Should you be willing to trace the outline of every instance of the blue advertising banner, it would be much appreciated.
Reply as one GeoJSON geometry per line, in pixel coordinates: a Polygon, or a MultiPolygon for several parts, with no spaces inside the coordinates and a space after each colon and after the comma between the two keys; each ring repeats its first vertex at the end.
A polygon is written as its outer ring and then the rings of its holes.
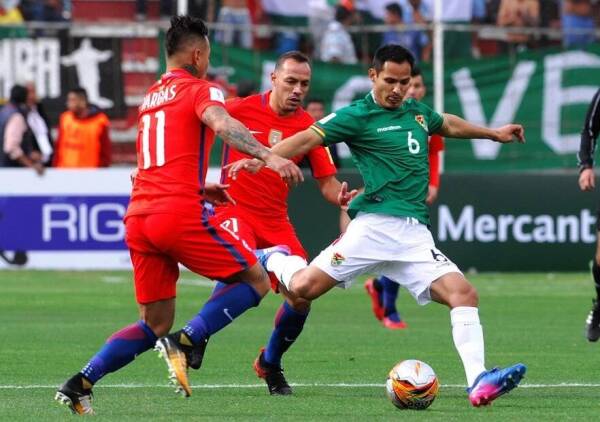
{"type": "MultiPolygon", "coordinates": [[[[48,169],[41,178],[30,169],[0,169],[0,268],[65,269],[91,270],[96,269],[131,269],[130,256],[124,241],[125,229],[123,222],[131,192],[130,169],[126,168],[73,170],[67,169],[48,169]]],[[[209,169],[208,180],[218,181],[219,169],[209,169]]]]}
{"type": "Polygon", "coordinates": [[[0,249],[7,250],[47,251],[52,250],[125,250],[123,220],[129,200],[129,195],[123,196],[29,196],[0,198],[0,249]]]}

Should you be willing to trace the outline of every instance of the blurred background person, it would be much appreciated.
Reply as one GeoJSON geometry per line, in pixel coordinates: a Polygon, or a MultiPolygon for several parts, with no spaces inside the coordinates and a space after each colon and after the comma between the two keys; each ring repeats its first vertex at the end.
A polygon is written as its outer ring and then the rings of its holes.
{"type": "Polygon", "coordinates": [[[111,162],[111,143],[109,135],[109,118],[96,106],[88,103],[87,92],[82,88],[74,88],[69,91],[67,97],[67,110],[60,115],[54,162],[54,167],[67,168],[96,167],[108,167],[111,162]]]}
{"type": "Polygon", "coordinates": [[[31,154],[33,153],[32,137],[27,135],[29,129],[26,122],[27,106],[26,106],[28,91],[24,86],[19,85],[15,85],[11,88],[9,102],[0,109],[0,139],[1,143],[0,154],[0,168],[5,167],[29,167],[33,169],[41,176],[44,171],[44,167],[41,161],[31,154]]]}
{"type": "Polygon", "coordinates": [[[567,48],[576,48],[583,47],[594,42],[595,37],[592,31],[596,28],[592,11],[592,0],[562,0],[562,17],[561,22],[564,33],[563,38],[563,45],[567,48]],[[588,30],[591,32],[579,33],[568,32],[571,30],[588,30]]]}
{"type": "Polygon", "coordinates": [[[19,0],[0,0],[0,25],[7,25],[20,24],[24,20],[19,8],[19,0]]]}
{"type": "Polygon", "coordinates": [[[30,82],[25,85],[27,92],[27,98],[26,102],[27,110],[26,119],[29,129],[28,133],[31,137],[31,141],[33,148],[32,155],[40,161],[46,166],[50,165],[53,154],[53,145],[51,135],[49,120],[42,103],[38,101],[34,83],[30,82]]]}
{"type": "MultiPolygon", "coordinates": [[[[224,25],[231,24],[236,25],[251,25],[252,23],[250,12],[248,8],[247,0],[222,0],[220,9],[218,13],[217,23],[224,25]]],[[[216,40],[219,44],[226,45],[235,45],[248,49],[252,48],[252,32],[250,28],[241,29],[235,27],[231,27],[226,29],[219,29],[216,33],[216,40]]],[[[257,1],[257,6],[260,4],[257,1]]]]}
{"type": "MultiPolygon", "coordinates": [[[[173,15],[173,0],[159,0],[159,12],[161,19],[168,18],[173,15]]],[[[147,19],[147,0],[136,0],[136,13],[135,18],[140,21],[147,19]]]]}
{"type": "Polygon", "coordinates": [[[313,50],[312,53],[314,57],[320,57],[321,42],[329,24],[333,19],[333,8],[328,4],[327,0],[308,0],[308,23],[312,41],[312,46],[313,50]]]}
{"type": "MultiPolygon", "coordinates": [[[[431,46],[429,38],[424,30],[400,30],[393,28],[383,33],[383,44],[399,44],[407,48],[412,53],[415,58],[417,63],[423,60],[429,62],[431,54],[431,46]]],[[[390,3],[385,6],[384,22],[388,25],[396,27],[408,23],[415,23],[413,22],[406,22],[403,17],[403,10],[399,3],[390,3]]]]}
{"type": "MultiPolygon", "coordinates": [[[[305,111],[317,122],[325,116],[325,104],[323,100],[318,98],[311,98],[306,101],[305,111]]],[[[328,147],[330,154],[334,164],[338,168],[340,168],[340,162],[339,155],[337,149],[337,143],[328,147]]]]}
{"type": "Polygon", "coordinates": [[[348,64],[354,64],[358,63],[356,50],[351,37],[347,29],[355,21],[355,12],[343,6],[338,5],[335,10],[335,19],[330,22],[322,40],[320,57],[323,62],[332,62],[348,64]]]}
{"type": "MultiPolygon", "coordinates": [[[[540,4],[539,0],[502,0],[500,4],[497,20],[497,25],[501,27],[519,27],[519,28],[540,26],[540,4]]],[[[507,36],[508,45],[514,46],[519,50],[523,50],[530,46],[533,40],[531,35],[523,33],[509,32],[507,36]]]]}

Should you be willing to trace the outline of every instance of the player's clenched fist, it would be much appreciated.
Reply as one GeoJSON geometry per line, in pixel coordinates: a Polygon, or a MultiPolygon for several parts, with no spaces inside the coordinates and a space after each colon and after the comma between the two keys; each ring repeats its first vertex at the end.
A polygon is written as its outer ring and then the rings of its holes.
{"type": "Polygon", "coordinates": [[[290,160],[281,157],[275,154],[271,153],[264,159],[266,166],[276,172],[290,185],[296,185],[304,180],[302,172],[299,167],[290,160]]]}
{"type": "Polygon", "coordinates": [[[524,129],[522,125],[518,124],[509,124],[496,129],[497,135],[495,141],[502,143],[510,143],[515,141],[515,139],[520,143],[525,143],[524,133],[524,129]]]}

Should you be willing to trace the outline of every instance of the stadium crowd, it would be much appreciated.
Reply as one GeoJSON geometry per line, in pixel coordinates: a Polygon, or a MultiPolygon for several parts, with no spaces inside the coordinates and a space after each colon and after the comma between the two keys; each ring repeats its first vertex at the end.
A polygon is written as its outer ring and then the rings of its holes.
{"type": "MultiPolygon", "coordinates": [[[[286,2],[282,0],[188,0],[188,9],[190,14],[216,25],[215,40],[224,45],[234,44],[245,48],[274,49],[279,54],[292,50],[301,50],[325,61],[368,62],[373,51],[383,42],[400,41],[409,46],[418,59],[428,61],[430,57],[431,41],[428,32],[423,29],[403,28],[404,25],[425,25],[432,22],[434,0],[309,0],[299,16],[286,14],[286,2]],[[358,35],[347,32],[349,26],[390,24],[390,28],[376,34],[375,39],[370,39],[367,52],[358,35]],[[254,30],[244,25],[270,24],[289,28],[283,31],[254,30]],[[305,33],[294,30],[299,22],[310,29],[305,33]],[[339,51],[342,44],[349,50],[339,51]],[[351,38],[353,43],[346,43],[351,38]]],[[[462,24],[469,23],[495,25],[499,27],[533,27],[563,29],[562,43],[567,47],[587,45],[595,40],[592,31],[600,24],[600,0],[444,0],[441,20],[447,23],[462,24]]],[[[104,1],[60,0],[0,0],[0,24],[13,25],[28,21],[65,22],[71,20],[102,19],[103,16],[86,17],[84,9],[104,1]]],[[[120,4],[124,14],[119,18],[141,21],[158,18],[167,19],[176,12],[176,0],[131,0],[120,4]]],[[[495,36],[502,50],[508,45],[515,45],[520,49],[559,42],[556,38],[541,37],[519,32],[511,32],[495,36]]],[[[476,36],[473,54],[479,54],[476,36]]],[[[484,38],[494,39],[494,35],[484,34],[484,38]]],[[[465,40],[457,34],[457,44],[465,40]]],[[[116,2],[104,0],[107,4],[116,2]]]]}
{"type": "MultiPolygon", "coordinates": [[[[418,63],[429,63],[432,58],[432,34],[429,25],[432,21],[434,0],[310,0],[300,7],[283,0],[188,0],[189,13],[208,21],[213,41],[216,45],[236,46],[257,51],[270,51],[280,54],[292,50],[299,50],[319,61],[348,64],[369,64],[376,48],[387,43],[398,43],[407,47],[414,55],[418,63]]],[[[585,46],[595,41],[593,30],[600,27],[600,0],[444,0],[442,18],[447,24],[483,24],[487,27],[472,31],[447,31],[445,37],[446,58],[475,58],[553,45],[562,45],[569,48],[585,46]],[[556,29],[555,35],[520,32],[518,28],[556,29]],[[514,31],[501,31],[500,27],[515,27],[514,31]]],[[[117,3],[113,0],[0,0],[0,25],[12,26],[31,21],[62,22],[95,22],[118,19],[132,23],[152,21],[164,26],[165,20],[176,13],[177,0],[135,0],[119,1],[117,9],[106,5],[117,3]]],[[[208,78],[221,86],[227,97],[245,96],[257,93],[258,87],[255,80],[237,78],[236,84],[231,83],[226,75],[216,72],[209,72],[208,78]]],[[[120,143],[113,151],[115,163],[130,163],[134,161],[131,138],[128,143],[120,143]]],[[[114,128],[127,129],[133,120],[128,117],[126,125],[115,121],[114,128]]],[[[100,159],[104,166],[112,160],[100,159]]],[[[328,104],[329,98],[322,98],[328,104]]]]}

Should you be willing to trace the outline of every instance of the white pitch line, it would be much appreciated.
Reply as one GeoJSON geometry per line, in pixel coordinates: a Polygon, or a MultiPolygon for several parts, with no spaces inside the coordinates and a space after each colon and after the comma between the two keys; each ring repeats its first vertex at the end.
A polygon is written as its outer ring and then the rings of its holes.
{"type": "MultiPolygon", "coordinates": [[[[296,387],[319,387],[342,388],[383,388],[385,384],[371,383],[292,383],[291,386],[296,387]]],[[[525,384],[519,385],[519,388],[578,388],[582,387],[587,388],[600,388],[600,384],[596,383],[561,383],[557,384],[525,384]]],[[[266,384],[200,384],[198,385],[192,385],[192,389],[220,389],[243,388],[264,388],[266,384]]],[[[101,384],[96,388],[173,388],[173,385],[163,384],[155,385],[147,384],[101,384]]],[[[0,389],[47,389],[58,388],[58,385],[0,385],[0,389]]],[[[450,384],[446,385],[441,385],[441,388],[465,388],[465,385],[455,384],[450,384]]]]}

